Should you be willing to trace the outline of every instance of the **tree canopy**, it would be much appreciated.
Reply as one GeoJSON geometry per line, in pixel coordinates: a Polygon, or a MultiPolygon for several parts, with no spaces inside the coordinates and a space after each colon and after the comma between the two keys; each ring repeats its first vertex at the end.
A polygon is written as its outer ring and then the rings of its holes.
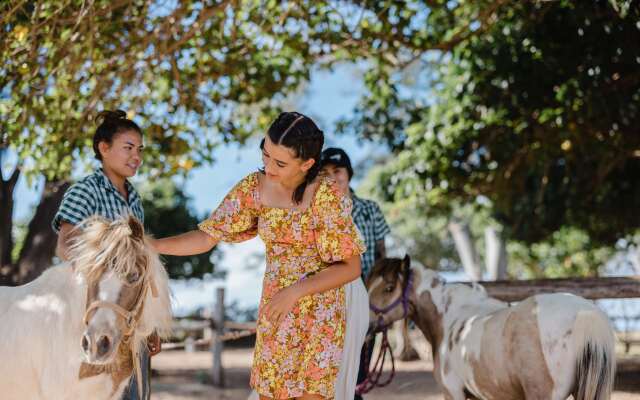
{"type": "Polygon", "coordinates": [[[607,2],[559,2],[512,2],[495,10],[495,22],[481,34],[462,42],[436,62],[425,52],[421,65],[436,65],[437,69],[418,70],[413,79],[433,82],[426,102],[402,96],[401,79],[387,79],[389,88],[383,94],[380,88],[370,90],[370,96],[362,105],[357,122],[367,135],[388,141],[398,155],[380,176],[389,199],[403,199],[414,194],[427,202],[432,213],[449,212],[454,200],[490,207],[494,218],[505,225],[509,237],[528,243],[549,239],[562,228],[574,228],[584,232],[596,245],[610,245],[620,238],[637,230],[640,222],[637,205],[640,200],[640,137],[638,133],[640,88],[640,29],[638,9],[607,2]]]}
{"type": "Polygon", "coordinates": [[[212,162],[212,148],[225,141],[241,141],[264,128],[290,94],[295,93],[316,65],[331,67],[335,62],[377,58],[398,59],[393,54],[410,46],[448,49],[476,33],[471,25],[481,17],[480,25],[489,19],[494,1],[480,1],[467,5],[441,1],[409,2],[403,7],[392,1],[364,2],[308,1],[202,1],[152,2],[141,0],[115,1],[99,0],[95,2],[50,0],[38,2],[11,0],[0,5],[0,149],[9,148],[18,154],[18,167],[12,172],[3,171],[0,195],[3,209],[0,233],[0,271],[20,269],[30,270],[43,263],[53,250],[51,246],[34,250],[33,243],[52,243],[47,221],[55,209],[76,162],[90,156],[90,140],[94,129],[93,116],[102,109],[123,108],[143,127],[148,151],[145,173],[152,175],[182,173],[202,163],[212,162]],[[41,199],[23,249],[42,255],[24,263],[30,254],[11,260],[13,191],[20,173],[32,177],[44,174],[47,179],[41,199]]]}
{"type": "Polygon", "coordinates": [[[224,140],[242,140],[265,126],[283,98],[297,89],[317,63],[329,65],[339,60],[353,60],[394,54],[407,48],[449,48],[470,35],[469,26],[482,8],[494,2],[480,1],[473,6],[447,5],[443,2],[429,2],[429,10],[423,2],[408,2],[404,8],[391,1],[360,3],[321,1],[184,1],[180,2],[118,1],[97,1],[93,2],[50,0],[36,3],[13,0],[0,5],[0,62],[0,104],[2,143],[19,151],[23,171],[45,171],[49,177],[67,177],[75,157],[87,151],[94,124],[90,121],[98,110],[118,107],[129,110],[144,127],[154,154],[154,167],[175,172],[204,161],[211,161],[211,148],[224,140]]]}

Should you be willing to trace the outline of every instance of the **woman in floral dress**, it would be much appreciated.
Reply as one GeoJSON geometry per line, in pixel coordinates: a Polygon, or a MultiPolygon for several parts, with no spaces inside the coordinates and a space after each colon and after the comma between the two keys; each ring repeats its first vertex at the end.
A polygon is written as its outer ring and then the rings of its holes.
{"type": "Polygon", "coordinates": [[[201,223],[198,230],[154,241],[155,248],[162,254],[187,255],[208,251],[220,241],[235,242],[244,241],[259,235],[266,245],[267,264],[258,316],[257,335],[250,385],[259,393],[261,399],[330,399],[334,397],[334,386],[340,365],[345,331],[345,302],[343,285],[360,276],[360,256],[364,248],[351,217],[351,200],[341,194],[329,178],[318,176],[321,151],[324,139],[323,134],[309,117],[293,112],[281,113],[272,124],[261,145],[264,169],[247,176],[235,186],[209,218],[201,223]]]}

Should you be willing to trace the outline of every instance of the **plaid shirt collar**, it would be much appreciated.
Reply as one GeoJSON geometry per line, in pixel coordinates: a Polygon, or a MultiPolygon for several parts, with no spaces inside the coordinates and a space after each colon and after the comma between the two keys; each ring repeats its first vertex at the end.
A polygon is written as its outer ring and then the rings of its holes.
{"type": "MultiPolygon", "coordinates": [[[[124,199],[122,195],[108,177],[105,173],[102,167],[101,167],[96,170],[95,175],[99,183],[104,187],[112,191],[124,199]]],[[[134,188],[129,181],[125,179],[125,187],[127,191],[129,199],[127,203],[131,203],[137,196],[137,194],[134,188]]]]}

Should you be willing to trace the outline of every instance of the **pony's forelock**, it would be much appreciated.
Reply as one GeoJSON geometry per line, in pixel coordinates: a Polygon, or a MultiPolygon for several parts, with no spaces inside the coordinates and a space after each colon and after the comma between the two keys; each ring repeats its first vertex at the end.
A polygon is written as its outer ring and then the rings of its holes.
{"type": "Polygon", "coordinates": [[[77,273],[88,277],[92,277],[103,272],[106,268],[121,277],[125,277],[130,273],[134,272],[141,266],[147,265],[146,259],[148,255],[143,241],[135,238],[127,219],[122,218],[111,222],[103,217],[95,216],[84,221],[78,228],[83,230],[73,237],[69,252],[69,257],[77,273]]]}

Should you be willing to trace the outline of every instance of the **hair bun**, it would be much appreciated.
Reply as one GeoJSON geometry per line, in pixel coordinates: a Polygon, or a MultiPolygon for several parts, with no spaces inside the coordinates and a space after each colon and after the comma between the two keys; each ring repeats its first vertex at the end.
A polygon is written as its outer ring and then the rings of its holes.
{"type": "Polygon", "coordinates": [[[112,110],[104,110],[98,113],[95,119],[95,121],[99,124],[110,121],[118,120],[127,119],[127,113],[122,110],[118,109],[114,111],[112,110]]]}

